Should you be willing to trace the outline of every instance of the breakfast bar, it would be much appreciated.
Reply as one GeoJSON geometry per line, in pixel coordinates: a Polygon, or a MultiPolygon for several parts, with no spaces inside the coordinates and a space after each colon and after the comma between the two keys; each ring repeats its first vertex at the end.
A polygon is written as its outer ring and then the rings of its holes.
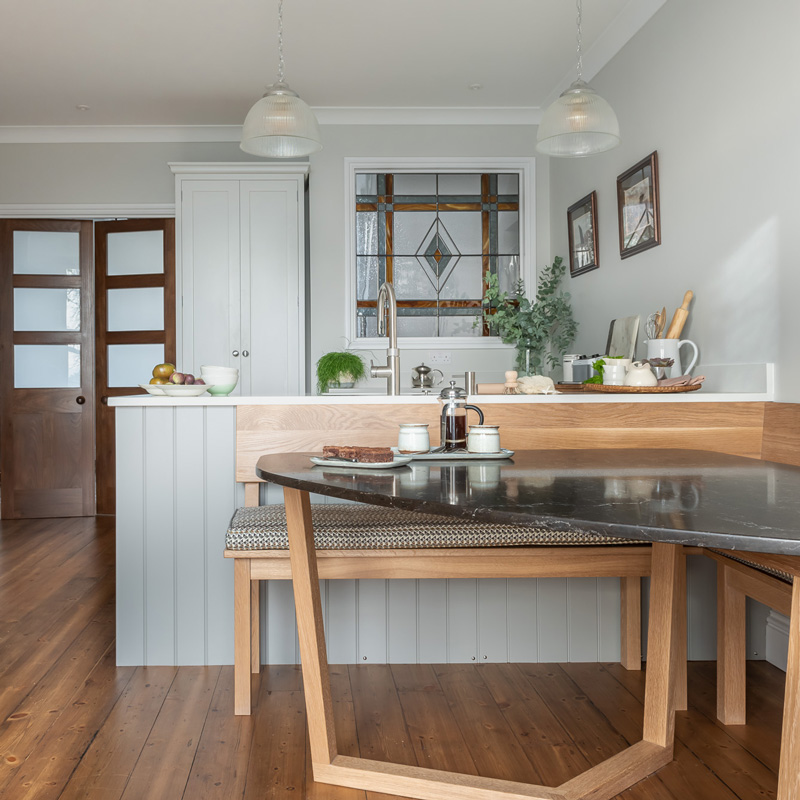
{"type": "Polygon", "coordinates": [[[429,800],[574,800],[611,798],[672,760],[679,625],[681,547],[687,545],[712,548],[746,556],[750,553],[770,554],[771,565],[795,576],[792,594],[789,656],[777,800],[795,800],[800,793],[800,485],[800,468],[717,453],[685,450],[575,450],[523,451],[499,465],[497,481],[489,491],[483,483],[473,485],[467,463],[431,464],[427,482],[375,481],[369,471],[311,465],[307,455],[284,453],[260,457],[256,470],[260,479],[283,486],[314,780],[326,783],[429,800]],[[650,633],[642,741],[555,787],[520,784],[493,778],[457,774],[342,755],[337,751],[309,492],[372,504],[460,518],[562,529],[565,524],[590,534],[608,535],[652,542],[650,633]],[[608,478],[624,483],[646,479],[692,485],[697,502],[690,508],[659,509],[628,496],[609,497],[603,489],[608,478]],[[459,472],[456,480],[444,479],[444,470],[459,472]]]}

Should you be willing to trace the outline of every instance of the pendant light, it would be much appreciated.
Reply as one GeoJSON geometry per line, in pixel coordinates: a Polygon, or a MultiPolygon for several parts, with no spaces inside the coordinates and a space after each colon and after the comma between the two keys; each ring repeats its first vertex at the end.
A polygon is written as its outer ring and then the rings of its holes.
{"type": "Polygon", "coordinates": [[[618,120],[611,106],[582,79],[582,0],[577,0],[577,78],[545,112],[538,129],[536,150],[542,154],[558,157],[584,157],[609,150],[620,144],[620,136],[618,120]]]}
{"type": "Polygon", "coordinates": [[[265,95],[252,106],[244,122],[240,147],[244,152],[263,157],[288,158],[306,156],[322,149],[321,138],[317,120],[308,105],[289,87],[284,78],[283,31],[282,0],[278,0],[278,42],[279,64],[277,81],[268,87],[265,95]]]}

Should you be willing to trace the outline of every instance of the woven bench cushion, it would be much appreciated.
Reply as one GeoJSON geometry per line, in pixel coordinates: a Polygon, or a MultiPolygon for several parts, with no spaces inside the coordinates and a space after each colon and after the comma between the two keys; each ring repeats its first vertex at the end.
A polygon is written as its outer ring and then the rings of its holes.
{"type": "MultiPolygon", "coordinates": [[[[600,535],[594,536],[576,530],[556,531],[520,526],[482,522],[366,505],[311,504],[316,548],[323,550],[452,548],[518,546],[527,545],[560,546],[570,545],[645,544],[627,539],[600,535]]],[[[226,548],[230,550],[264,550],[288,548],[285,507],[277,504],[237,509],[230,523],[226,537],[226,548]]]]}
{"type": "Polygon", "coordinates": [[[789,573],[784,572],[775,568],[762,565],[748,560],[737,555],[733,555],[730,551],[724,551],[710,548],[716,553],[732,560],[738,562],[758,571],[778,578],[783,581],[790,584],[793,583],[793,576],[789,573]]]}

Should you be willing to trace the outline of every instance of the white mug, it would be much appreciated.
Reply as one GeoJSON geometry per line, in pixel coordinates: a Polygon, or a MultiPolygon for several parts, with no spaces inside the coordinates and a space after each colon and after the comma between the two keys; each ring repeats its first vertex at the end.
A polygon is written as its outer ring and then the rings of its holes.
{"type": "Polygon", "coordinates": [[[689,340],[667,339],[649,339],[647,343],[647,359],[656,358],[673,359],[674,363],[672,367],[667,370],[668,377],[678,377],[691,372],[698,360],[698,349],[695,343],[689,340]],[[682,367],[679,350],[685,345],[689,345],[694,352],[691,361],[687,369],[682,367]]]}

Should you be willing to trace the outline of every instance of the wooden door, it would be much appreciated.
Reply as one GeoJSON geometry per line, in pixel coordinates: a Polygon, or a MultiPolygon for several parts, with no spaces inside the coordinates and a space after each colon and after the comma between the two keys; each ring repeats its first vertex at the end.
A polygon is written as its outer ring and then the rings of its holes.
{"type": "Polygon", "coordinates": [[[92,223],[79,221],[7,220],[0,222],[0,373],[1,489],[0,512],[3,518],[87,516],[94,514],[94,432],[93,371],[94,363],[92,223]]]}
{"type": "Polygon", "coordinates": [[[95,228],[96,315],[96,366],[95,381],[97,417],[97,448],[96,469],[98,514],[115,514],[115,428],[114,409],[107,405],[108,397],[143,393],[138,384],[148,384],[154,365],[164,362],[176,363],[175,226],[173,218],[97,222],[95,228]]]}

